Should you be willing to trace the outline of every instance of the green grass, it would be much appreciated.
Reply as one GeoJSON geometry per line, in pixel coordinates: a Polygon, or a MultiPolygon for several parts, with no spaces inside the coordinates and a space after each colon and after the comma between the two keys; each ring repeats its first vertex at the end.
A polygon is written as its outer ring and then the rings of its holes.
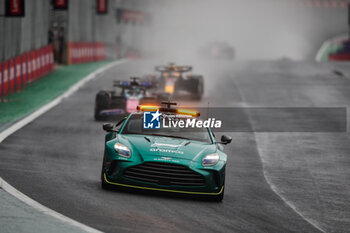
{"type": "Polygon", "coordinates": [[[70,87],[89,74],[101,67],[111,62],[112,61],[105,61],[101,62],[88,63],[68,66],[62,66],[46,76],[41,78],[41,79],[29,84],[19,93],[14,93],[4,97],[6,101],[0,103],[0,124],[7,124],[15,121],[29,114],[35,110],[49,102],[64,92],[70,87]]]}

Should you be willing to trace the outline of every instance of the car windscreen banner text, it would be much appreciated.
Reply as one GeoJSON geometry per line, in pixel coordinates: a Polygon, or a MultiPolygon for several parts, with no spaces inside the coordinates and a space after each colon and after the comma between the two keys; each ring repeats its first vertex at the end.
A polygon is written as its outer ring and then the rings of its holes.
{"type": "Polygon", "coordinates": [[[143,112],[142,130],[148,131],[152,130],[155,131],[161,129],[174,129],[179,128],[188,131],[200,131],[204,128],[210,128],[216,132],[347,132],[347,115],[346,108],[264,108],[259,107],[255,108],[190,108],[200,112],[201,117],[195,117],[178,114],[162,114],[158,111],[152,112],[143,112]]]}

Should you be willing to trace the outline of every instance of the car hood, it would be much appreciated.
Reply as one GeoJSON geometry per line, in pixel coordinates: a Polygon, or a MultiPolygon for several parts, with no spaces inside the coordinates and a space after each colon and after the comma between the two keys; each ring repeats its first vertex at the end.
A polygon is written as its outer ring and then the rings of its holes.
{"type": "Polygon", "coordinates": [[[165,157],[182,159],[196,161],[200,161],[203,156],[212,153],[216,152],[217,148],[215,144],[211,144],[199,141],[182,139],[166,137],[156,136],[132,135],[119,135],[118,138],[120,142],[127,146],[131,147],[133,153],[137,153],[141,156],[143,160],[152,160],[156,157],[165,157]]]}

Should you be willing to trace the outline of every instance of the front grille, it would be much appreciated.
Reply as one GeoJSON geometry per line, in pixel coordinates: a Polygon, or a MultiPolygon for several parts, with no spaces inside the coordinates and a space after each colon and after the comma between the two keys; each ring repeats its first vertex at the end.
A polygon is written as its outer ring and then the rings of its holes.
{"type": "Polygon", "coordinates": [[[147,162],[140,165],[134,166],[127,168],[124,173],[124,177],[139,181],[148,182],[154,183],[162,185],[168,185],[191,186],[201,186],[205,184],[205,180],[202,175],[192,170],[185,166],[181,165],[166,163],[151,162],[147,162]]]}

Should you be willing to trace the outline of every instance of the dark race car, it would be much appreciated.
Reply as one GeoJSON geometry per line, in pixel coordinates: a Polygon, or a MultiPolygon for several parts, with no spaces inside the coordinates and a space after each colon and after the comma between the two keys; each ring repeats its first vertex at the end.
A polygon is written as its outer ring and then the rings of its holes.
{"type": "Polygon", "coordinates": [[[161,73],[159,75],[153,76],[152,82],[157,83],[158,90],[164,93],[168,94],[172,97],[176,99],[186,98],[188,99],[199,100],[202,98],[204,90],[204,80],[202,75],[198,75],[190,74],[185,75],[183,74],[192,71],[192,66],[177,66],[171,62],[169,65],[161,66],[156,66],[155,70],[161,73]]]}
{"type": "Polygon", "coordinates": [[[113,85],[115,89],[113,90],[102,90],[97,93],[95,101],[95,107],[94,112],[95,120],[104,120],[112,117],[119,116],[124,116],[132,112],[134,112],[139,104],[156,104],[163,100],[167,100],[167,97],[164,97],[164,95],[158,95],[150,92],[151,89],[154,88],[152,82],[144,81],[140,81],[139,78],[131,78],[131,81],[114,81],[113,85]]]}

